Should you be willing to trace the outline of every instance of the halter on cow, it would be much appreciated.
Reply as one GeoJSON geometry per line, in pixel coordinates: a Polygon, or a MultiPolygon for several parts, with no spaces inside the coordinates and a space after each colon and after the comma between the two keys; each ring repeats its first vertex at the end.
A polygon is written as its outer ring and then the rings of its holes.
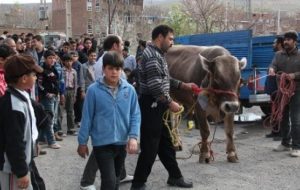
{"type": "MultiPolygon", "coordinates": [[[[240,70],[246,67],[246,63],[239,60],[222,47],[218,46],[205,47],[197,46],[174,46],[166,53],[166,58],[171,76],[184,82],[192,82],[203,88],[204,90],[200,92],[198,99],[200,103],[195,106],[195,112],[199,127],[202,140],[200,152],[199,162],[209,161],[211,157],[207,139],[210,135],[209,126],[207,119],[209,117],[216,121],[224,121],[227,144],[226,150],[228,155],[227,156],[228,162],[237,162],[238,159],[233,141],[234,113],[238,111],[239,107],[239,99],[237,95],[240,83],[240,70]]],[[[191,91],[190,93],[180,91],[176,89],[171,89],[171,93],[172,97],[183,104],[188,108],[192,106],[197,100],[191,91]]]]}

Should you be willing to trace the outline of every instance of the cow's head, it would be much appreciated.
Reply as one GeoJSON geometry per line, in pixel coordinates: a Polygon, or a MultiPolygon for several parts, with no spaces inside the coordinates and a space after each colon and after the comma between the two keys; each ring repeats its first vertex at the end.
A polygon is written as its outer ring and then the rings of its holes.
{"type": "MultiPolygon", "coordinates": [[[[216,99],[216,103],[220,110],[226,114],[231,114],[237,112],[239,108],[239,102],[237,94],[240,84],[241,73],[240,71],[246,67],[246,59],[242,59],[240,62],[236,57],[229,55],[222,55],[215,58],[211,60],[201,61],[203,67],[208,73],[208,88],[212,90],[210,91],[215,94],[216,99]]],[[[200,55],[199,55],[201,59],[205,59],[200,55]]]]}

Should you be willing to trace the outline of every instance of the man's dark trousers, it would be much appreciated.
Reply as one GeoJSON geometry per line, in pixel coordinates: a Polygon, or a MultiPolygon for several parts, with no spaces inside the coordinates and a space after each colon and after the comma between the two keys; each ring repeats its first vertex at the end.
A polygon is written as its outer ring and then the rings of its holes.
{"type": "Polygon", "coordinates": [[[163,117],[163,113],[167,110],[168,106],[158,103],[156,107],[152,106],[155,99],[151,96],[145,95],[141,95],[139,102],[140,104],[142,120],[141,125],[141,141],[140,139],[141,152],[139,156],[134,176],[134,179],[132,183],[132,187],[140,187],[146,182],[156,158],[157,154],[164,167],[168,170],[169,177],[176,178],[176,179],[182,177],[182,175],[177,163],[176,158],[176,153],[173,147],[168,129],[164,125],[162,117],[163,117]]]}

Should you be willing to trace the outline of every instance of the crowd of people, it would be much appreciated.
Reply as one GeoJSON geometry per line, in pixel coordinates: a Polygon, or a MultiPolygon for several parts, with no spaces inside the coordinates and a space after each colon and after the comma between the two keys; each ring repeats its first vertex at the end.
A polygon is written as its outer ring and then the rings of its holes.
{"type": "MultiPolygon", "coordinates": [[[[174,30],[166,25],[159,25],[153,29],[150,43],[141,40],[137,49],[136,56],[130,55],[130,42],[122,40],[121,36],[113,35],[108,35],[99,49],[94,39],[87,36],[81,41],[71,39],[63,43],[58,49],[51,46],[45,47],[42,36],[30,34],[10,35],[6,30],[0,38],[0,145],[0,186],[2,190],[9,189],[45,189],[45,184],[34,162],[34,157],[48,153],[38,145],[47,144],[49,148],[56,149],[62,148],[57,141],[62,141],[65,136],[77,136],[78,140],[77,153],[85,159],[89,155],[80,183],[80,189],[95,190],[94,182],[98,168],[101,174],[101,190],[119,189],[119,183],[130,180],[132,183],[131,190],[143,190],[147,188],[146,183],[157,155],[168,172],[167,185],[185,188],[192,188],[194,183],[186,181],[183,176],[176,160],[176,153],[171,141],[170,135],[163,122],[162,115],[168,109],[177,113],[181,108],[179,104],[170,97],[170,87],[185,91],[192,91],[193,83],[185,83],[170,77],[164,55],[173,44],[174,36],[174,30]],[[134,176],[127,175],[125,164],[126,154],[137,153],[140,138],[140,151],[134,176]],[[66,134],[62,129],[62,119],[65,111],[67,127],[66,134]],[[93,149],[90,155],[87,144],[90,136],[93,149]]],[[[296,81],[296,89],[281,124],[282,142],[274,151],[285,151],[293,149],[291,156],[300,157],[300,136],[298,110],[300,106],[298,84],[297,80],[300,76],[299,63],[299,53],[296,45],[298,34],[293,32],[287,32],[283,38],[283,49],[278,51],[270,67],[270,75],[274,75],[279,72],[289,73],[289,77],[296,81]]]]}

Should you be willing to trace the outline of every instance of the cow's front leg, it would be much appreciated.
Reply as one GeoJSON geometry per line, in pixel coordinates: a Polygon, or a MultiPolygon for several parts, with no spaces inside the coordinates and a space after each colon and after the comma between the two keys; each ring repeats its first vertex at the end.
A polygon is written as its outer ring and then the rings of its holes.
{"type": "Polygon", "coordinates": [[[226,115],[224,121],[225,129],[227,144],[226,150],[227,154],[227,158],[228,162],[230,162],[234,163],[238,162],[238,157],[237,155],[235,146],[233,141],[234,127],[234,115],[232,114],[228,115],[226,115]]]}
{"type": "Polygon", "coordinates": [[[197,122],[200,126],[199,125],[200,130],[200,134],[202,139],[200,149],[199,162],[202,163],[210,163],[211,159],[210,151],[209,149],[209,145],[208,141],[207,141],[210,134],[209,127],[209,125],[207,121],[206,116],[204,112],[200,110],[196,110],[197,118],[198,122],[197,122]]]}

